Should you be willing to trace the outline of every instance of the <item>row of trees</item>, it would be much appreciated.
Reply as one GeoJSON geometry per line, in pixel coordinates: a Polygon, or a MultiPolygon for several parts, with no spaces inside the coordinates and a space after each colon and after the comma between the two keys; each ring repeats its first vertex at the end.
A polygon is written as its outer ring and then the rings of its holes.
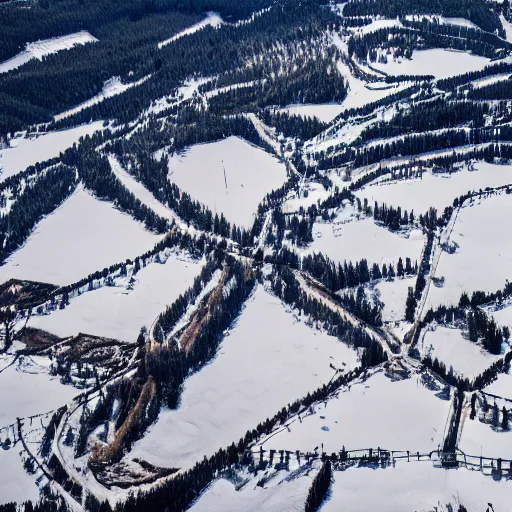
{"type": "Polygon", "coordinates": [[[403,134],[454,127],[464,123],[469,123],[475,127],[484,127],[484,116],[488,115],[490,110],[489,105],[470,101],[447,101],[443,99],[438,99],[433,101],[413,103],[408,110],[398,110],[391,120],[374,123],[364,129],[356,143],[361,144],[373,139],[392,137],[403,134]]]}
{"type": "Polygon", "coordinates": [[[358,0],[347,5],[342,13],[346,16],[371,16],[382,15],[388,18],[392,18],[403,17],[408,14],[439,14],[447,17],[466,18],[487,31],[493,33],[498,30],[503,37],[504,33],[498,16],[492,9],[490,5],[483,0],[449,0],[442,2],[435,0],[358,0]]]}
{"type": "Polygon", "coordinates": [[[15,202],[7,213],[0,217],[0,261],[4,260],[10,254],[24,243],[34,227],[44,216],[49,214],[71,194],[75,188],[77,183],[74,170],[67,166],[58,166],[48,170],[37,179],[26,181],[27,185],[22,192],[18,189],[11,189],[15,202]]]}
{"type": "MultiPolygon", "coordinates": [[[[512,129],[507,126],[500,126],[500,129],[448,129],[442,132],[431,132],[407,135],[378,144],[359,147],[340,148],[340,152],[336,154],[318,153],[317,169],[324,170],[340,167],[351,162],[355,167],[359,167],[374,164],[397,156],[414,155],[463,146],[490,143],[507,142],[506,146],[502,143],[498,152],[506,154],[508,158],[511,153],[508,143],[512,142],[512,129]]],[[[433,162],[440,162],[441,165],[466,159],[475,158],[475,155],[483,155],[495,153],[497,147],[489,147],[459,156],[455,155],[445,155],[437,159],[432,159],[433,162]]]]}
{"type": "Polygon", "coordinates": [[[348,288],[359,286],[374,280],[385,279],[392,279],[397,276],[402,277],[406,275],[414,275],[417,271],[417,264],[413,264],[410,258],[405,258],[405,265],[403,259],[400,257],[396,266],[396,270],[392,264],[383,263],[381,268],[376,262],[370,267],[366,259],[362,259],[354,264],[351,261],[337,264],[321,253],[306,255],[302,260],[302,269],[320,282],[333,293],[348,288]]]}
{"type": "Polygon", "coordinates": [[[356,348],[364,348],[361,360],[364,367],[376,365],[388,359],[380,344],[361,327],[355,327],[340,314],[319,301],[308,296],[302,289],[295,277],[292,270],[286,266],[274,268],[271,278],[272,288],[275,294],[285,302],[321,324],[329,334],[337,337],[345,343],[356,348]]]}
{"type": "Polygon", "coordinates": [[[275,128],[278,134],[282,134],[286,137],[297,138],[303,141],[311,139],[326,129],[328,125],[315,117],[307,117],[290,114],[284,111],[269,109],[265,109],[261,114],[261,118],[264,123],[275,128]]]}

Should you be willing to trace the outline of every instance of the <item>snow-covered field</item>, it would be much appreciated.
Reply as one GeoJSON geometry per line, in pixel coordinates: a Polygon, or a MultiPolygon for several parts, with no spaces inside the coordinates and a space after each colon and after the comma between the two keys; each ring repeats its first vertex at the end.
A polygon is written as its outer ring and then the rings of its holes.
{"type": "Polygon", "coordinates": [[[331,497],[322,508],[322,512],[365,512],[369,511],[390,512],[428,512],[435,511],[442,512],[457,511],[459,502],[470,512],[486,512],[488,503],[492,503],[496,512],[501,512],[509,509],[512,484],[510,480],[504,479],[498,481],[477,471],[472,471],[465,469],[446,469],[435,467],[429,462],[400,462],[393,467],[378,470],[372,467],[350,468],[342,472],[335,472],[331,497]],[[447,503],[454,505],[452,509],[444,508],[447,503]]]}
{"type": "Polygon", "coordinates": [[[39,222],[23,247],[11,255],[4,266],[0,267],[0,282],[4,282],[11,278],[25,279],[63,285],[69,284],[111,265],[142,254],[153,247],[162,237],[145,230],[142,224],[136,222],[131,217],[116,210],[111,203],[99,201],[79,186],[72,196],[51,214],[39,222]]]}
{"type": "Polygon", "coordinates": [[[328,103],[326,104],[320,104],[316,105],[312,104],[300,105],[291,105],[280,110],[292,115],[297,115],[306,118],[308,117],[317,119],[323,122],[328,123],[343,111],[345,107],[337,103],[328,103]]]}
{"type": "Polygon", "coordinates": [[[322,403],[315,406],[314,414],[303,414],[301,419],[295,417],[287,423],[286,427],[262,443],[265,449],[313,451],[315,447],[323,445],[323,450],[327,453],[338,452],[344,445],[347,450],[374,447],[379,447],[390,450],[428,451],[437,449],[442,442],[444,429],[450,402],[439,398],[433,392],[424,387],[417,376],[404,380],[392,381],[382,372],[378,372],[365,381],[351,385],[349,389],[343,389],[334,397],[329,399],[326,404],[322,403]]]}
{"type": "Polygon", "coordinates": [[[415,277],[396,279],[392,281],[380,281],[368,291],[371,295],[375,294],[378,300],[384,304],[382,314],[384,322],[393,321],[399,321],[404,319],[405,311],[405,306],[409,287],[415,287],[415,277]]]}
{"type": "Polygon", "coordinates": [[[503,326],[507,326],[512,329],[512,303],[503,308],[495,311],[488,311],[495,320],[497,324],[503,326]]]}
{"type": "Polygon", "coordinates": [[[0,64],[0,74],[10,71],[19,67],[33,59],[42,60],[44,56],[56,53],[59,51],[71,49],[75,46],[90,43],[98,40],[86,31],[82,31],[76,33],[31,43],[27,44],[24,51],[10,59],[0,64]]]}
{"type": "Polygon", "coordinates": [[[214,12],[208,12],[205,19],[180,32],[167,40],[163,41],[158,44],[158,48],[160,49],[169,44],[183,37],[194,33],[208,26],[217,27],[221,25],[223,21],[219,14],[214,12]]]}
{"type": "Polygon", "coordinates": [[[413,51],[412,59],[399,59],[395,61],[390,58],[387,64],[375,62],[372,66],[391,75],[432,75],[439,79],[480,70],[490,63],[490,59],[460,51],[441,49],[430,49],[426,50],[417,50],[413,51]]]}
{"type": "Polygon", "coordinates": [[[432,359],[436,358],[445,364],[448,370],[453,367],[454,373],[467,377],[472,377],[480,374],[500,357],[489,353],[478,344],[474,343],[463,337],[462,332],[458,329],[438,326],[435,330],[427,331],[421,339],[418,347],[424,356],[429,355],[432,359]]]}
{"type": "Polygon", "coordinates": [[[12,502],[22,503],[26,501],[30,501],[37,502],[39,495],[39,490],[35,483],[35,479],[27,473],[23,467],[23,463],[19,453],[23,449],[20,443],[8,450],[0,450],[0,506],[12,502]]]}
{"type": "Polygon", "coordinates": [[[0,181],[25,170],[28,166],[56,157],[79,140],[82,136],[91,135],[102,128],[103,123],[99,121],[69,129],[60,131],[50,132],[36,137],[32,135],[25,136],[21,136],[11,139],[10,144],[11,147],[7,149],[0,149],[0,181]]]}
{"type": "Polygon", "coordinates": [[[427,307],[436,307],[441,304],[457,304],[463,290],[471,295],[473,291],[480,290],[490,292],[503,288],[506,280],[511,278],[512,270],[512,244],[508,236],[504,236],[503,227],[512,214],[512,196],[505,194],[501,194],[484,199],[479,203],[477,199],[471,207],[467,201],[458,216],[450,240],[459,246],[454,254],[442,252],[435,276],[445,278],[444,286],[440,288],[434,286],[430,287],[429,295],[427,301],[427,307]]]}
{"type": "Polygon", "coordinates": [[[369,264],[396,263],[401,256],[404,262],[406,257],[410,257],[413,262],[419,259],[423,248],[424,238],[420,230],[412,230],[408,236],[393,233],[386,228],[377,225],[371,217],[361,220],[339,225],[332,223],[319,222],[314,224],[313,229],[314,240],[309,247],[314,252],[321,252],[333,260],[341,263],[345,260],[354,262],[366,258],[369,264]]]}
{"type": "Polygon", "coordinates": [[[209,207],[214,214],[224,214],[227,220],[239,226],[251,227],[259,204],[267,193],[280,187],[286,179],[286,168],[275,157],[237,137],[230,137],[218,142],[193,146],[183,154],[174,156],[169,162],[169,179],[197,200],[209,207]]]}
{"type": "Polygon", "coordinates": [[[17,416],[21,418],[48,412],[65,404],[78,394],[77,390],[71,386],[61,384],[60,377],[51,377],[48,372],[48,359],[40,357],[34,357],[22,356],[13,364],[0,373],[0,428],[15,423],[17,416]]]}
{"type": "Polygon", "coordinates": [[[494,381],[485,388],[484,389],[485,392],[506,398],[512,399],[512,376],[509,371],[509,373],[499,374],[496,380],[494,381]]]}
{"type": "Polygon", "coordinates": [[[455,198],[470,191],[484,189],[488,187],[493,188],[512,183],[512,165],[496,165],[481,161],[476,163],[474,171],[470,171],[466,168],[460,171],[450,174],[433,174],[429,171],[424,172],[422,179],[415,179],[386,182],[367,186],[355,193],[362,201],[365,197],[372,206],[375,201],[397,207],[401,206],[409,211],[413,210],[418,214],[424,214],[431,206],[442,212],[446,206],[451,206],[455,198]]]}
{"type": "Polygon", "coordinates": [[[125,283],[121,286],[111,287],[107,286],[85,293],[71,301],[69,306],[62,310],[58,309],[49,315],[31,317],[29,326],[39,328],[63,337],[84,333],[112,338],[128,342],[135,342],[142,326],[150,327],[155,318],[191,286],[202,265],[198,262],[173,253],[164,264],[152,263],[141,269],[136,276],[136,281],[131,290],[125,283]]]}
{"type": "Polygon", "coordinates": [[[306,184],[301,189],[301,197],[298,197],[298,193],[296,191],[292,191],[288,196],[282,207],[284,213],[299,212],[301,207],[306,211],[311,205],[315,204],[319,201],[327,199],[329,192],[319,183],[312,182],[306,184]],[[307,197],[304,196],[307,191],[307,197]]]}
{"type": "Polygon", "coordinates": [[[316,472],[314,468],[305,468],[300,473],[284,471],[279,471],[262,487],[257,486],[258,477],[252,479],[240,490],[236,490],[234,485],[226,479],[217,480],[210,486],[190,510],[192,512],[212,512],[216,511],[231,512],[281,512],[285,511],[290,512],[304,510],[304,504],[314,476],[316,472]]]}
{"type": "Polygon", "coordinates": [[[330,366],[349,369],[355,366],[357,353],[333,337],[308,327],[302,321],[298,321],[291,312],[287,312],[280,301],[258,286],[235,325],[222,342],[215,360],[186,381],[179,409],[174,411],[162,411],[156,423],[145,437],[135,445],[131,455],[162,467],[189,467],[195,462],[238,439],[260,422],[274,415],[285,405],[303,396],[331,379],[335,372],[330,366]]]}
{"type": "MultiPolygon", "coordinates": [[[[472,420],[467,416],[464,422],[459,447],[462,451],[469,455],[478,456],[482,455],[488,457],[507,459],[512,459],[512,431],[496,431],[488,424],[479,421],[478,417],[472,420]]],[[[501,421],[501,406],[500,406],[499,417],[501,421]]],[[[491,400],[490,405],[494,405],[491,400]]],[[[510,408],[510,404],[506,405],[510,408]]]]}

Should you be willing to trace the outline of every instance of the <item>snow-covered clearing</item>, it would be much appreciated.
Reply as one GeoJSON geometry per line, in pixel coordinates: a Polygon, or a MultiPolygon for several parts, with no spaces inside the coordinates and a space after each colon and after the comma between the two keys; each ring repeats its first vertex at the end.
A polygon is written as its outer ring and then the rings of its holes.
{"type": "Polygon", "coordinates": [[[377,447],[393,450],[429,451],[437,449],[443,440],[443,433],[450,403],[437,397],[435,393],[422,385],[420,377],[414,375],[409,379],[393,381],[380,370],[367,380],[352,385],[347,389],[343,389],[325,403],[316,404],[313,414],[305,413],[291,419],[283,429],[262,443],[265,449],[314,451],[315,447],[323,446],[323,450],[327,453],[338,452],[344,445],[347,450],[377,447]]]}
{"type": "Polygon", "coordinates": [[[490,310],[488,311],[492,316],[495,320],[497,324],[503,326],[507,326],[512,329],[512,303],[501,309],[498,309],[494,311],[490,310]]]}
{"type": "Polygon", "coordinates": [[[145,437],[135,445],[131,455],[163,467],[189,467],[195,462],[238,439],[260,422],[278,412],[284,405],[301,397],[329,381],[335,372],[330,365],[347,370],[355,366],[357,361],[356,352],[333,337],[306,326],[302,321],[298,321],[292,313],[287,311],[279,300],[258,286],[235,325],[223,340],[215,360],[186,381],[179,409],[174,411],[169,410],[161,412],[158,420],[145,437]]]}
{"type": "Polygon", "coordinates": [[[136,275],[136,282],[128,286],[126,282],[119,286],[107,286],[83,294],[71,300],[70,305],[63,310],[57,309],[49,315],[31,317],[29,326],[45,330],[62,337],[66,337],[83,333],[112,338],[127,342],[135,342],[142,326],[149,328],[156,317],[170,305],[193,284],[193,280],[200,271],[202,263],[172,253],[164,264],[152,263],[141,269],[136,275]]]}
{"type": "Polygon", "coordinates": [[[325,104],[290,105],[280,110],[291,115],[296,115],[305,118],[316,118],[324,123],[328,123],[334,119],[338,115],[345,110],[345,107],[337,103],[329,103],[325,104]]]}
{"type": "Polygon", "coordinates": [[[47,358],[39,357],[21,356],[15,363],[0,373],[0,421],[0,427],[6,426],[15,423],[17,417],[21,418],[48,412],[65,404],[78,394],[77,390],[71,386],[64,385],[60,381],[60,377],[49,376],[48,369],[49,362],[47,358]]]}
{"type": "MultiPolygon", "coordinates": [[[[342,103],[343,110],[362,107],[368,103],[374,102],[405,89],[409,85],[397,85],[391,86],[388,84],[382,84],[382,87],[377,87],[376,84],[370,88],[367,83],[353,76],[348,66],[340,61],[337,65],[338,70],[344,77],[348,83],[349,90],[346,98],[342,103]]],[[[339,36],[333,36],[333,42],[337,47],[345,48],[345,43],[341,42],[339,36]]]]}
{"type": "Polygon", "coordinates": [[[31,43],[27,44],[24,51],[18,54],[12,58],[0,64],[0,74],[10,71],[19,67],[33,59],[43,60],[43,57],[64,50],[68,50],[78,45],[83,45],[98,41],[98,40],[86,31],[82,31],[76,33],[31,43]]]}
{"type": "Polygon", "coordinates": [[[300,192],[293,191],[287,196],[287,198],[283,204],[283,212],[287,213],[298,212],[302,206],[305,211],[312,205],[317,203],[319,201],[327,199],[329,195],[329,191],[326,190],[322,184],[311,182],[301,187],[300,192]],[[307,192],[307,198],[305,195],[307,192]],[[300,198],[298,195],[300,193],[300,198]]]}
{"type": "Polygon", "coordinates": [[[331,497],[322,508],[322,512],[364,512],[368,511],[391,512],[425,512],[435,510],[442,512],[457,510],[459,502],[470,512],[485,512],[490,501],[493,505],[496,512],[508,510],[512,491],[512,481],[505,479],[498,481],[477,471],[472,471],[465,469],[445,469],[433,466],[431,462],[412,462],[398,461],[395,466],[383,469],[371,467],[352,467],[342,472],[335,472],[331,497]],[[447,503],[454,505],[452,509],[444,508],[447,503]]]}
{"type": "Polygon", "coordinates": [[[372,286],[369,291],[370,295],[374,295],[378,300],[384,304],[382,315],[384,322],[395,321],[399,321],[403,320],[405,313],[405,305],[409,287],[415,287],[415,277],[396,279],[392,281],[387,281],[383,280],[372,286]]]}
{"type": "Polygon", "coordinates": [[[366,187],[355,193],[362,201],[365,197],[372,206],[376,200],[379,204],[384,203],[395,207],[399,206],[409,211],[413,210],[418,214],[426,212],[431,206],[442,212],[445,207],[452,205],[454,199],[470,191],[476,191],[488,187],[493,188],[512,183],[512,165],[496,165],[481,161],[476,163],[474,171],[469,171],[466,166],[460,171],[450,174],[434,174],[430,171],[425,171],[422,178],[377,183],[366,187]]]}
{"type": "Polygon", "coordinates": [[[414,50],[412,56],[412,60],[402,58],[395,60],[390,59],[386,64],[377,62],[372,63],[372,66],[390,75],[433,75],[435,78],[440,79],[465,73],[480,70],[490,63],[490,59],[460,51],[441,49],[431,49],[427,50],[414,50]]]}
{"type": "Polygon", "coordinates": [[[113,172],[126,189],[133,193],[135,197],[141,201],[141,203],[145,205],[152,210],[158,215],[169,220],[179,220],[176,214],[166,206],[158,201],[146,187],[127,172],[113,155],[109,155],[109,162],[113,172]]]}
{"type": "Polygon", "coordinates": [[[366,25],[359,27],[355,27],[352,29],[356,34],[360,36],[375,32],[375,31],[384,29],[389,28],[397,27],[401,27],[402,23],[397,19],[377,19],[366,25]]]}
{"type": "Polygon", "coordinates": [[[19,452],[22,450],[21,442],[7,450],[0,450],[0,506],[12,502],[22,503],[26,501],[30,501],[37,502],[39,498],[39,490],[35,482],[35,478],[27,473],[23,467],[23,462],[19,452]]]}
{"type": "MultiPolygon", "coordinates": [[[[477,471],[471,471],[464,468],[449,470],[434,466],[431,462],[399,461],[395,465],[384,468],[367,467],[350,467],[344,471],[334,471],[333,476],[334,480],[327,498],[321,508],[322,512],[367,512],[371,511],[388,512],[425,512],[434,510],[441,512],[457,510],[460,502],[469,512],[485,512],[488,502],[492,503],[496,512],[508,510],[512,483],[504,479],[498,481],[477,471]]],[[[238,488],[226,479],[216,480],[190,510],[194,512],[213,511],[234,512],[278,512],[283,511],[292,512],[304,510],[304,503],[314,472],[303,474],[294,471],[270,473],[261,471],[255,476],[248,476],[248,482],[238,488]],[[255,485],[263,476],[269,478],[262,488],[255,485]]],[[[239,475],[240,481],[246,481],[246,475],[239,475]]]]}
{"type": "Polygon", "coordinates": [[[99,121],[65,130],[45,133],[36,135],[21,135],[10,140],[10,147],[6,149],[0,149],[0,181],[25,170],[27,167],[59,156],[59,154],[69,148],[81,138],[87,135],[91,135],[102,128],[104,122],[99,121]]]}
{"type": "Polygon", "coordinates": [[[59,208],[39,222],[23,247],[11,255],[4,266],[0,267],[0,282],[4,282],[11,278],[25,279],[63,285],[69,284],[87,276],[91,273],[127,259],[136,257],[151,249],[162,237],[146,231],[142,224],[136,222],[131,217],[116,210],[111,203],[100,201],[93,197],[80,186],[59,208]]]}
{"type": "Polygon", "coordinates": [[[211,26],[215,28],[221,25],[223,21],[219,14],[214,12],[208,12],[205,19],[182,31],[168,39],[159,43],[158,48],[160,49],[169,44],[183,37],[194,33],[208,26],[211,26]]]}
{"type": "Polygon", "coordinates": [[[230,137],[218,142],[193,146],[182,154],[176,155],[169,161],[169,179],[197,200],[209,207],[213,212],[219,214],[223,213],[227,220],[239,226],[248,227],[252,226],[258,205],[267,193],[280,187],[286,181],[286,168],[275,157],[237,137],[230,137]]]}
{"type": "Polygon", "coordinates": [[[113,77],[105,82],[102,91],[98,94],[73,108],[55,116],[55,122],[75,114],[87,108],[100,103],[104,100],[122,93],[131,88],[140,85],[150,78],[151,74],[135,82],[125,84],[122,82],[120,77],[113,77]]]}
{"type": "MultiPolygon", "coordinates": [[[[478,456],[482,455],[488,457],[507,459],[512,459],[512,431],[495,431],[491,425],[480,421],[477,416],[473,421],[467,416],[464,422],[459,447],[464,452],[469,455],[478,456]]],[[[499,407],[499,421],[502,417],[501,410],[502,404],[499,407]]],[[[510,403],[507,403],[507,409],[510,409],[510,403]]],[[[489,400],[491,408],[494,403],[489,400]]]]}
{"type": "Polygon", "coordinates": [[[321,252],[334,261],[341,262],[345,260],[355,262],[365,258],[370,265],[374,263],[383,264],[393,263],[395,265],[401,256],[404,262],[408,256],[413,262],[419,260],[424,244],[424,237],[420,230],[413,230],[407,235],[398,235],[383,227],[376,224],[372,218],[365,219],[344,224],[337,224],[336,221],[327,223],[321,222],[314,223],[313,234],[314,239],[310,246],[310,250],[314,252],[321,252]]]}
{"type": "Polygon", "coordinates": [[[508,373],[503,373],[498,375],[497,379],[487,386],[484,390],[485,392],[506,398],[512,399],[512,376],[509,371],[508,373]]]}
{"type": "Polygon", "coordinates": [[[511,75],[510,71],[509,73],[503,73],[475,80],[471,82],[472,86],[476,89],[490,85],[507,80],[508,80],[511,75]]]}
{"type": "MultiPolygon", "coordinates": [[[[342,103],[343,109],[359,108],[367,104],[381,99],[391,94],[396,93],[404,89],[409,85],[391,85],[384,83],[375,83],[369,84],[355,77],[348,66],[341,60],[337,62],[337,68],[339,72],[344,77],[349,89],[347,96],[342,103]]],[[[342,39],[337,33],[332,33],[332,44],[338,48],[348,58],[348,52],[347,39],[342,39]]]]}
{"type": "Polygon", "coordinates": [[[431,23],[435,23],[441,25],[452,25],[469,28],[478,29],[479,27],[475,24],[467,19],[463,18],[457,18],[445,17],[441,15],[428,15],[423,14],[419,15],[406,15],[405,17],[407,21],[422,22],[424,19],[431,23]]]}
{"type": "Polygon", "coordinates": [[[263,487],[257,485],[258,480],[262,475],[261,473],[252,479],[238,491],[232,483],[225,479],[220,479],[214,482],[191,508],[190,512],[211,512],[215,511],[232,512],[264,512],[302,511],[316,470],[312,468],[305,468],[299,472],[280,471],[274,474],[263,487]]]}
{"type": "Polygon", "coordinates": [[[506,34],[506,40],[511,43],[512,43],[512,23],[511,23],[505,18],[503,14],[500,14],[500,18],[501,22],[506,34]]]}
{"type": "Polygon", "coordinates": [[[500,357],[487,352],[481,345],[472,342],[464,337],[459,329],[439,326],[434,330],[428,330],[421,339],[418,347],[421,353],[425,356],[430,355],[432,360],[436,358],[445,364],[449,371],[451,367],[454,373],[466,377],[470,378],[480,374],[500,357]]]}
{"type": "Polygon", "coordinates": [[[505,194],[498,194],[482,200],[467,201],[459,213],[449,243],[458,245],[455,253],[442,252],[436,272],[437,277],[444,277],[445,281],[443,287],[430,286],[427,308],[431,307],[435,308],[441,304],[457,304],[463,291],[467,292],[470,297],[473,291],[480,290],[490,292],[503,288],[506,280],[511,278],[512,270],[512,244],[510,238],[503,233],[502,227],[512,215],[512,196],[505,194]]]}

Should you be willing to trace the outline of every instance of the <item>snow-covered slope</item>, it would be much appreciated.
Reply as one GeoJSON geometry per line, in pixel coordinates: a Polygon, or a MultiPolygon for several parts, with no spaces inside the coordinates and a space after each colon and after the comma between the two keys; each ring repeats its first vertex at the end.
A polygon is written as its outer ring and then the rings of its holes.
{"type": "Polygon", "coordinates": [[[5,73],[17,68],[33,59],[43,60],[43,57],[60,51],[70,49],[78,45],[82,45],[94,42],[98,40],[86,31],[83,31],[75,33],[50,39],[37,41],[26,45],[25,50],[12,58],[0,64],[0,73],[5,73]]]}

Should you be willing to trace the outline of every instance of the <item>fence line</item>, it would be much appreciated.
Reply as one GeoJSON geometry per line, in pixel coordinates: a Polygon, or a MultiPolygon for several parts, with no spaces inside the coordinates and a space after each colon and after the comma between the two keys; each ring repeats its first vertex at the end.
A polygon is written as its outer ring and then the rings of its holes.
{"type": "Polygon", "coordinates": [[[293,457],[300,466],[303,462],[307,464],[315,460],[330,460],[334,465],[335,469],[342,469],[348,465],[359,463],[378,464],[385,466],[398,461],[416,462],[421,461],[429,461],[437,463],[444,467],[450,467],[463,466],[469,469],[476,469],[485,473],[489,472],[494,475],[500,475],[504,474],[512,478],[512,459],[497,458],[467,454],[458,448],[454,451],[444,451],[440,449],[427,452],[400,450],[388,450],[381,448],[368,448],[352,450],[345,450],[344,448],[337,453],[328,454],[323,451],[303,452],[299,450],[293,451],[272,449],[266,450],[261,447],[250,451],[255,464],[267,463],[276,465],[287,466],[293,457]]]}

